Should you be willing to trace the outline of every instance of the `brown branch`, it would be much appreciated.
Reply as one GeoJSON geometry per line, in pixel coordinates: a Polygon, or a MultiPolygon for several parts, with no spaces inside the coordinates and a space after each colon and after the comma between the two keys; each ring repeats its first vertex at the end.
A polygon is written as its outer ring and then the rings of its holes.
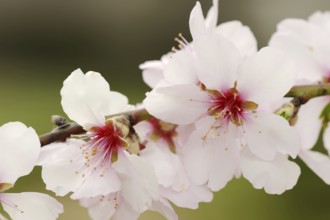
{"type": "MultiPolygon", "coordinates": [[[[44,146],[51,143],[64,141],[72,135],[82,134],[86,132],[80,125],[75,122],[70,122],[72,123],[67,122],[66,119],[60,116],[52,116],[52,120],[53,122],[57,127],[50,132],[39,136],[41,146],[44,146]]],[[[136,110],[130,111],[107,116],[107,118],[109,118],[122,115],[127,115],[130,121],[130,125],[132,126],[143,120],[147,119],[147,118],[151,117],[147,112],[145,109],[140,109],[136,110]]]]}
{"type": "MultiPolygon", "coordinates": [[[[306,103],[309,99],[321,96],[330,95],[330,83],[325,84],[311,85],[294,86],[284,97],[292,97],[294,98],[291,102],[286,105],[283,105],[276,113],[286,118],[290,121],[294,121],[296,117],[298,111],[301,105],[306,103]]],[[[53,116],[52,119],[53,123],[57,126],[55,129],[48,133],[39,136],[40,140],[42,146],[55,142],[64,141],[72,135],[85,133],[86,132],[81,126],[74,122],[69,123],[66,119],[60,116],[53,116]]],[[[140,109],[127,112],[120,113],[108,116],[107,118],[123,115],[127,115],[130,121],[131,127],[139,122],[147,119],[151,117],[145,109],[140,109]]]]}

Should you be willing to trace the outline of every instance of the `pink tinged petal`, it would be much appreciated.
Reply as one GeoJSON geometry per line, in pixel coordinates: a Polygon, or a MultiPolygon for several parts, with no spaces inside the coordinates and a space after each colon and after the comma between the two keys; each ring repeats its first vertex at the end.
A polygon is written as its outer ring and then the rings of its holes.
{"type": "Polygon", "coordinates": [[[238,68],[241,62],[241,56],[238,50],[231,42],[220,35],[210,35],[197,40],[199,41],[194,41],[194,47],[196,54],[196,60],[197,75],[200,81],[209,89],[219,90],[219,89],[223,90],[231,88],[234,86],[234,83],[237,79],[238,68]]]}
{"type": "Polygon", "coordinates": [[[166,81],[170,84],[197,84],[198,82],[195,65],[193,64],[197,61],[194,59],[194,55],[191,49],[190,48],[186,48],[179,51],[172,55],[172,56],[168,63],[164,69],[164,77],[166,81]]]}
{"type": "Polygon", "coordinates": [[[330,12],[322,12],[318,11],[314,13],[308,18],[308,20],[309,22],[321,27],[325,28],[330,31],[330,12]]]}
{"type": "Polygon", "coordinates": [[[159,201],[153,203],[151,207],[150,206],[150,210],[158,212],[164,216],[167,220],[178,220],[178,217],[175,211],[171,205],[167,200],[161,198],[159,201]]]}
{"type": "Polygon", "coordinates": [[[80,199],[86,197],[92,197],[100,195],[104,195],[115,192],[119,191],[121,188],[121,181],[119,177],[115,171],[112,167],[97,167],[97,169],[89,168],[91,169],[86,169],[86,171],[77,175],[84,175],[81,183],[70,197],[70,198],[75,200],[80,199]]]}
{"type": "Polygon", "coordinates": [[[143,80],[149,87],[153,88],[157,87],[156,86],[164,77],[163,70],[164,72],[164,65],[162,61],[154,60],[156,61],[149,61],[145,62],[138,67],[142,70],[142,74],[143,80]]]}
{"type": "Polygon", "coordinates": [[[5,211],[9,214],[12,219],[17,220],[25,220],[29,219],[38,220],[53,220],[57,219],[59,214],[63,212],[63,206],[53,198],[45,194],[40,193],[28,192],[23,193],[5,193],[1,194],[0,200],[5,211]]]}
{"type": "Polygon", "coordinates": [[[26,175],[30,173],[36,164],[38,157],[40,153],[40,144],[38,136],[32,127],[27,127],[23,124],[19,122],[10,122],[5,124],[0,127],[0,148],[1,152],[0,157],[0,182],[5,183],[15,183],[18,178],[26,175]]]}
{"type": "Polygon", "coordinates": [[[80,170],[84,166],[84,162],[83,158],[80,158],[81,153],[80,148],[82,141],[73,141],[75,142],[63,143],[54,143],[50,145],[43,147],[39,159],[39,163],[42,167],[42,178],[46,185],[46,188],[54,192],[59,196],[63,196],[75,190],[78,186],[80,184],[81,178],[76,172],[80,170]]]}
{"type": "Polygon", "coordinates": [[[159,184],[165,187],[171,187],[174,181],[176,180],[177,176],[177,169],[178,169],[175,165],[175,160],[174,156],[176,155],[170,155],[172,154],[168,149],[167,145],[164,142],[163,146],[159,146],[160,144],[159,142],[157,145],[153,142],[149,142],[146,146],[146,148],[141,151],[140,154],[141,157],[147,159],[153,167],[159,184]]]}
{"type": "Polygon", "coordinates": [[[130,206],[136,211],[140,213],[148,209],[151,205],[153,200],[159,200],[159,193],[158,184],[156,176],[152,167],[145,159],[140,157],[136,155],[131,155],[125,152],[121,152],[117,161],[112,165],[117,172],[120,177],[122,185],[121,191],[123,198],[127,203],[130,206]]]}
{"type": "Polygon", "coordinates": [[[80,204],[84,207],[88,208],[88,212],[90,216],[93,220],[100,220],[119,219],[136,220],[140,214],[141,213],[139,213],[135,211],[123,201],[120,193],[114,193],[103,196],[99,196],[91,198],[84,198],[80,200],[80,204]]]}
{"type": "Polygon", "coordinates": [[[206,33],[206,27],[202,10],[201,6],[199,2],[196,2],[196,4],[192,11],[191,12],[189,22],[190,31],[194,41],[201,37],[203,37],[206,33]]]}
{"type": "Polygon", "coordinates": [[[146,121],[142,121],[140,122],[134,126],[134,129],[135,131],[138,135],[141,141],[142,142],[147,141],[149,138],[150,132],[152,132],[152,127],[150,123],[146,121]]]}
{"type": "Polygon", "coordinates": [[[204,132],[200,133],[198,130],[192,134],[189,141],[188,141],[186,150],[183,154],[183,162],[185,167],[187,171],[188,176],[192,182],[197,185],[202,185],[207,183],[208,187],[213,191],[217,191],[224,187],[227,183],[227,182],[233,178],[237,166],[238,160],[238,152],[235,146],[231,147],[225,146],[226,140],[222,138],[218,137],[212,138],[213,137],[207,138],[204,142],[201,137],[206,134],[204,132]]]}
{"type": "Polygon", "coordinates": [[[259,112],[256,117],[251,118],[244,124],[245,132],[245,138],[247,145],[251,152],[260,158],[266,160],[273,160],[276,156],[278,152],[285,155],[289,155],[294,158],[296,157],[300,149],[301,143],[299,135],[296,129],[290,126],[287,121],[283,118],[277,115],[270,113],[263,113],[259,112]]]}
{"type": "Polygon", "coordinates": [[[330,185],[330,160],[329,156],[318,152],[306,150],[304,150],[300,152],[299,156],[313,172],[317,174],[325,183],[330,185]]]}
{"type": "Polygon", "coordinates": [[[248,150],[242,151],[241,166],[243,176],[253,184],[254,188],[259,189],[264,188],[265,192],[269,194],[281,194],[285,191],[291,189],[295,186],[300,175],[300,168],[295,162],[289,161],[287,157],[282,155],[277,155],[274,159],[270,161],[262,160],[257,157],[248,151],[248,150]]]}
{"type": "Polygon", "coordinates": [[[154,116],[164,121],[176,124],[188,124],[192,123],[204,113],[206,112],[209,105],[207,102],[209,98],[207,94],[194,85],[183,85],[175,85],[157,89],[147,94],[147,96],[144,101],[144,104],[148,112],[154,116]]]}
{"type": "MultiPolygon", "coordinates": [[[[298,131],[300,135],[303,149],[311,149],[316,143],[318,139],[321,130],[322,124],[322,120],[320,119],[320,115],[323,109],[328,102],[329,101],[329,97],[317,97],[319,98],[314,98],[310,100],[305,104],[301,106],[299,111],[298,114],[298,119],[294,127],[297,128],[298,131]]],[[[328,143],[330,144],[330,139],[328,143]]]]}
{"type": "Polygon", "coordinates": [[[254,35],[249,27],[244,25],[239,21],[231,21],[223,23],[216,28],[216,34],[220,34],[226,38],[233,43],[243,56],[250,56],[256,53],[257,51],[257,43],[256,39],[254,35]]]}
{"type": "Polygon", "coordinates": [[[206,187],[205,186],[201,186],[191,185],[188,189],[184,189],[180,191],[175,191],[168,188],[162,188],[161,191],[161,195],[166,198],[168,199],[177,206],[180,207],[192,209],[197,209],[200,202],[209,202],[211,201],[213,197],[213,193],[206,187]]]}
{"type": "Polygon", "coordinates": [[[293,58],[294,58],[297,63],[298,71],[297,80],[308,80],[313,82],[321,80],[322,75],[322,68],[316,60],[313,53],[315,49],[314,43],[319,40],[317,40],[317,33],[313,38],[312,33],[315,33],[315,28],[310,24],[303,20],[299,19],[286,19],[278,24],[277,32],[272,36],[269,44],[271,47],[275,47],[284,51],[293,58]]]}
{"type": "Polygon", "coordinates": [[[216,27],[218,18],[218,6],[219,8],[218,3],[220,1],[216,0],[213,0],[213,4],[209,11],[208,11],[207,15],[205,19],[205,24],[207,28],[211,29],[216,27]]]}
{"type": "Polygon", "coordinates": [[[115,202],[112,197],[108,195],[106,196],[99,196],[92,198],[84,198],[80,200],[79,201],[81,206],[88,208],[88,213],[92,220],[109,220],[113,216],[116,211],[115,204],[115,202]]]}
{"type": "Polygon", "coordinates": [[[123,110],[124,104],[127,104],[127,98],[122,95],[111,93],[109,85],[103,77],[98,72],[89,72],[85,74],[79,69],[76,69],[64,82],[61,91],[62,100],[61,102],[63,109],[68,116],[86,129],[88,129],[92,126],[104,124],[104,116],[115,113],[117,109],[123,110]]]}
{"type": "Polygon", "coordinates": [[[268,103],[280,100],[289,90],[294,85],[296,74],[296,67],[294,62],[283,52],[275,48],[265,47],[256,54],[246,59],[240,70],[240,75],[237,81],[237,86],[238,90],[245,98],[258,104],[268,103]]]}

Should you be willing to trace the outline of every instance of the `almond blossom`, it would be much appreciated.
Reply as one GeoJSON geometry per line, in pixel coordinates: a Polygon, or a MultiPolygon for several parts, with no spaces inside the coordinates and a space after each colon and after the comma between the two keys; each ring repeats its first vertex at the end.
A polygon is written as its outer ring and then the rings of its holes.
{"type": "MultiPolygon", "coordinates": [[[[27,127],[23,124],[19,122],[12,122],[4,124],[0,128],[0,147],[1,151],[0,158],[0,202],[3,208],[13,220],[22,220],[31,219],[38,220],[57,219],[58,215],[63,212],[63,206],[51,197],[45,194],[33,192],[13,193],[5,193],[4,191],[13,187],[18,178],[26,175],[30,173],[36,164],[41,149],[39,139],[35,131],[31,127],[27,127]]],[[[1,214],[0,215],[0,219],[5,219],[1,214]]]]}
{"type": "MultiPolygon", "coordinates": [[[[273,35],[270,41],[270,46],[278,48],[286,52],[292,56],[299,67],[296,84],[330,83],[330,66],[328,60],[330,53],[330,16],[329,12],[314,12],[307,20],[299,19],[286,19],[278,24],[277,31],[273,35]]],[[[312,99],[301,107],[298,113],[298,120],[295,126],[299,132],[302,140],[302,147],[299,156],[314,172],[328,184],[330,184],[330,156],[313,150],[312,149],[318,139],[323,124],[327,125],[329,118],[324,118],[325,115],[321,115],[322,112],[330,102],[330,97],[326,96],[312,99]]],[[[330,130],[326,128],[323,134],[323,142],[326,149],[329,153],[330,147],[330,130]]]]}
{"type": "MultiPolygon", "coordinates": [[[[202,20],[195,20],[201,18],[201,7],[199,2],[197,2],[196,6],[192,12],[190,18],[190,28],[191,32],[199,31],[197,24],[201,26],[201,31],[210,33],[224,37],[234,44],[241,53],[245,56],[251,55],[257,52],[257,43],[255,38],[249,27],[245,26],[241,22],[236,20],[234,21],[225,22],[217,26],[218,14],[218,0],[213,0],[213,5],[208,12],[206,18],[202,20]]],[[[169,52],[161,57],[161,60],[146,61],[138,67],[142,70],[143,81],[149,86],[153,88],[160,82],[164,79],[164,71],[165,67],[171,58],[173,52],[169,52]]],[[[192,55],[193,46],[193,42],[189,43],[183,36],[182,34],[178,34],[180,35],[174,39],[179,45],[179,50],[183,52],[185,57],[192,55]]],[[[177,83],[177,79],[170,82],[172,83],[177,83]]],[[[167,80],[170,80],[170,76],[166,76],[167,80]]],[[[174,52],[178,50],[173,48],[174,52]]]]}
{"type": "MultiPolygon", "coordinates": [[[[158,183],[152,167],[146,160],[128,151],[129,147],[128,137],[129,135],[128,120],[124,117],[117,117],[107,118],[106,116],[126,111],[132,109],[125,96],[117,92],[110,91],[109,85],[99,73],[93,72],[84,73],[79,69],[73,72],[64,82],[61,92],[63,109],[70,118],[82,126],[87,132],[87,133],[68,140],[64,143],[54,143],[44,147],[39,162],[42,167],[42,177],[46,185],[47,189],[54,191],[57,195],[62,196],[72,192],[71,199],[80,199],[109,196],[114,200],[121,201],[129,206],[134,212],[139,214],[151,207],[152,203],[159,200],[158,183]]],[[[111,203],[115,211],[118,203],[111,203]]],[[[109,215],[115,214],[114,210],[109,215]]]]}
{"type": "Polygon", "coordinates": [[[185,146],[186,139],[195,128],[192,126],[178,126],[161,121],[155,118],[152,118],[148,120],[141,122],[134,127],[136,131],[139,135],[142,142],[145,147],[140,153],[141,157],[146,158],[152,164],[155,169],[157,178],[160,185],[160,194],[164,199],[168,199],[177,206],[187,208],[194,209],[198,208],[198,202],[210,202],[212,199],[212,193],[208,190],[206,186],[199,186],[192,183],[188,177],[182,161],[182,151],[185,146]]]}
{"type": "Polygon", "coordinates": [[[298,154],[300,143],[298,135],[285,119],[266,110],[265,106],[282,98],[294,84],[296,70],[295,65],[286,54],[276,49],[267,47],[247,57],[229,40],[208,30],[205,25],[204,18],[198,2],[190,15],[190,27],[193,40],[193,49],[190,55],[181,50],[174,54],[164,70],[164,79],[168,84],[159,85],[148,93],[144,103],[149,113],[162,120],[173,124],[184,125],[195,123],[196,129],[189,138],[183,159],[189,178],[197,185],[207,184],[213,192],[222,188],[235,175],[241,173],[258,188],[265,188],[266,192],[274,194],[279,194],[294,186],[300,173],[299,167],[295,163],[288,161],[288,156],[295,158],[298,154]],[[260,164],[271,164],[262,169],[260,166],[255,166],[255,161],[260,161],[260,164]],[[249,171],[254,170],[254,174],[249,171]],[[276,181],[272,181],[275,177],[276,181]]]}

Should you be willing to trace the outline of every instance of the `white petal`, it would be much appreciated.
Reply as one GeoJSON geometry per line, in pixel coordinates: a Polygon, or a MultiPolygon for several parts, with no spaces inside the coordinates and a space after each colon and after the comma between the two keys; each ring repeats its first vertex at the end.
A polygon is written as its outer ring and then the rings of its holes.
{"type": "Polygon", "coordinates": [[[178,220],[178,217],[170,203],[166,200],[164,199],[160,199],[160,201],[154,202],[151,207],[150,210],[152,210],[160,213],[168,220],[178,220]]]}
{"type": "Polygon", "coordinates": [[[63,206],[59,203],[53,198],[45,194],[39,193],[28,192],[24,193],[4,193],[0,195],[0,200],[4,209],[10,216],[14,220],[53,220],[57,219],[59,214],[63,212],[63,206]],[[8,204],[15,204],[13,205],[8,204]]]}
{"type": "Polygon", "coordinates": [[[109,85],[103,77],[98,72],[89,72],[84,75],[80,69],[76,69],[64,82],[61,91],[62,101],[61,101],[63,109],[68,116],[86,129],[90,128],[90,126],[100,125],[104,125],[104,117],[110,114],[119,113],[116,111],[125,109],[128,102],[126,97],[118,93],[111,93],[109,85]]]}
{"type": "Polygon", "coordinates": [[[199,80],[209,89],[213,89],[217,90],[222,89],[227,89],[233,87],[234,83],[237,78],[238,68],[241,62],[241,56],[237,48],[228,40],[220,35],[210,35],[197,40],[199,41],[194,41],[194,48],[196,52],[196,59],[198,62],[196,63],[197,73],[199,80]]]}
{"type": "Polygon", "coordinates": [[[256,54],[247,58],[241,67],[240,71],[240,75],[237,81],[237,86],[238,90],[244,97],[244,98],[255,102],[259,104],[272,102],[280,100],[289,90],[294,85],[296,74],[296,69],[295,64],[288,56],[278,49],[266,47],[261,50],[256,54]]]}
{"type": "Polygon", "coordinates": [[[330,159],[328,155],[325,155],[318,152],[304,150],[300,152],[299,156],[313,172],[314,172],[326,183],[330,185],[330,159]]]}
{"type": "Polygon", "coordinates": [[[317,11],[310,16],[309,16],[308,20],[309,22],[322,27],[325,28],[330,31],[330,12],[326,11],[325,12],[317,11]]]}
{"type": "Polygon", "coordinates": [[[204,18],[201,6],[199,2],[198,3],[197,1],[195,6],[191,12],[189,21],[190,31],[194,41],[200,37],[205,35],[206,33],[206,28],[204,20],[204,18]]]}
{"type": "Polygon", "coordinates": [[[281,155],[277,155],[274,160],[268,161],[262,160],[255,156],[246,149],[242,154],[241,164],[242,172],[243,176],[251,182],[256,189],[264,188],[265,191],[270,194],[282,194],[286,190],[292,189],[296,185],[298,178],[300,174],[300,169],[298,165],[293,162],[288,160],[286,156],[281,155]]]}
{"type": "Polygon", "coordinates": [[[84,142],[76,140],[65,143],[57,143],[43,147],[40,162],[42,166],[42,178],[46,184],[46,188],[53,191],[59,196],[63,196],[70,192],[74,192],[71,196],[72,199],[79,199],[83,197],[93,197],[99,195],[103,195],[120,190],[120,181],[117,175],[111,167],[103,168],[97,167],[94,171],[94,167],[86,167],[84,155],[81,151],[80,148],[84,142]]]}
{"type": "Polygon", "coordinates": [[[168,199],[177,206],[179,207],[193,209],[197,209],[200,202],[209,202],[212,200],[213,196],[212,192],[204,186],[196,186],[192,184],[188,189],[179,191],[175,191],[168,188],[162,188],[161,191],[162,196],[167,198],[168,199]]]}
{"type": "Polygon", "coordinates": [[[19,122],[9,122],[0,127],[0,152],[1,150],[0,159],[0,182],[5,183],[14,183],[20,177],[29,174],[33,168],[36,164],[38,157],[40,153],[40,144],[38,136],[32,128],[28,128],[23,124],[19,122]]]}
{"type": "Polygon", "coordinates": [[[150,123],[146,121],[142,121],[138,123],[139,124],[134,125],[134,129],[136,133],[137,133],[139,137],[141,142],[147,141],[149,138],[150,132],[152,132],[152,127],[150,123]]]}
{"type": "Polygon", "coordinates": [[[207,183],[208,187],[213,191],[217,191],[224,187],[227,183],[234,175],[237,166],[238,158],[238,152],[235,146],[229,146],[229,147],[225,145],[226,141],[222,136],[213,138],[213,137],[206,138],[205,142],[202,138],[205,134],[203,131],[202,133],[197,129],[191,136],[187,144],[187,147],[183,153],[183,159],[184,165],[187,171],[188,176],[194,184],[198,185],[202,185],[207,183]]]}
{"type": "Polygon", "coordinates": [[[298,72],[297,79],[302,80],[308,80],[314,82],[321,80],[322,74],[322,69],[320,65],[316,60],[314,56],[313,52],[316,48],[315,44],[318,40],[318,36],[320,35],[312,25],[305,21],[301,19],[286,19],[278,24],[277,31],[271,38],[269,45],[273,47],[279,48],[289,54],[297,62],[298,72]]]}
{"type": "Polygon", "coordinates": [[[318,97],[310,100],[305,104],[300,107],[298,114],[298,119],[294,127],[297,128],[301,138],[302,146],[305,149],[311,149],[316,143],[318,139],[321,129],[322,123],[322,119],[321,121],[320,116],[321,112],[329,100],[329,97],[318,97]]]}
{"type": "Polygon", "coordinates": [[[103,196],[99,196],[91,198],[85,198],[80,200],[80,204],[85,207],[88,208],[88,212],[92,219],[95,220],[107,220],[111,219],[113,220],[115,219],[136,220],[140,214],[132,209],[125,201],[123,201],[120,193],[113,193],[103,196]]]}
{"type": "Polygon", "coordinates": [[[147,94],[147,96],[144,101],[144,104],[148,112],[154,116],[164,121],[176,124],[189,124],[193,122],[200,116],[207,111],[208,106],[204,103],[209,99],[208,95],[201,91],[197,86],[193,85],[185,85],[175,85],[157,89],[147,94]]]}
{"type": "Polygon", "coordinates": [[[257,52],[257,42],[255,37],[252,32],[248,26],[244,26],[240,21],[231,21],[223,23],[216,28],[216,33],[220,34],[226,38],[233,43],[243,56],[248,56],[252,55],[257,52]]]}
{"type": "Polygon", "coordinates": [[[174,181],[177,180],[178,176],[177,175],[177,171],[178,167],[176,167],[175,155],[168,150],[166,144],[162,145],[164,146],[158,146],[162,143],[155,144],[152,140],[146,146],[146,148],[141,151],[140,154],[141,157],[144,158],[150,162],[154,169],[157,177],[158,181],[159,184],[165,187],[171,187],[174,181]]]}
{"type": "Polygon", "coordinates": [[[289,126],[288,122],[283,118],[277,115],[270,113],[263,113],[259,112],[256,117],[252,117],[246,121],[245,125],[245,138],[248,146],[252,153],[253,153],[260,158],[266,160],[273,160],[278,152],[284,154],[288,154],[295,159],[300,149],[301,144],[299,135],[294,128],[289,126]]]}
{"type": "Polygon", "coordinates": [[[156,176],[153,169],[149,163],[144,159],[136,155],[131,155],[127,153],[118,153],[119,158],[113,165],[114,169],[116,170],[119,175],[122,182],[122,194],[123,198],[127,203],[130,206],[136,211],[140,213],[148,209],[151,205],[153,200],[159,200],[159,192],[157,180],[156,176]]]}
{"type": "Polygon", "coordinates": [[[81,154],[80,147],[83,142],[79,141],[74,142],[64,143],[54,143],[43,147],[41,153],[38,164],[42,166],[42,178],[46,185],[46,188],[56,193],[56,195],[63,196],[70,192],[74,191],[79,185],[82,177],[77,175],[76,172],[79,171],[84,164],[84,160],[79,158],[81,154]]]}
{"type": "Polygon", "coordinates": [[[140,65],[139,67],[142,71],[142,74],[143,80],[149,87],[154,88],[160,81],[160,80],[164,78],[164,74],[163,73],[164,69],[164,65],[162,61],[156,60],[154,61],[148,61],[140,65]]]}
{"type": "MultiPolygon", "coordinates": [[[[329,154],[330,152],[330,131],[329,124],[328,126],[325,130],[323,134],[323,140],[324,146],[327,150],[329,154]]],[[[314,145],[316,142],[315,140],[315,142],[314,145]]]]}
{"type": "Polygon", "coordinates": [[[217,23],[218,17],[218,6],[219,8],[218,3],[220,1],[216,0],[213,0],[213,4],[212,6],[209,10],[205,19],[205,24],[207,28],[215,28],[217,23]]]}
{"type": "Polygon", "coordinates": [[[88,169],[87,168],[85,172],[81,172],[77,175],[83,175],[84,178],[81,181],[80,185],[74,191],[70,198],[75,199],[79,199],[88,197],[92,197],[100,195],[104,195],[115,192],[119,191],[121,188],[121,181],[114,169],[111,167],[97,167],[96,171],[92,168],[88,169]]]}
{"type": "Polygon", "coordinates": [[[189,47],[181,50],[172,55],[171,58],[166,66],[164,70],[164,77],[167,82],[171,84],[197,84],[198,82],[195,65],[193,64],[196,62],[194,58],[194,54],[189,47]]]}

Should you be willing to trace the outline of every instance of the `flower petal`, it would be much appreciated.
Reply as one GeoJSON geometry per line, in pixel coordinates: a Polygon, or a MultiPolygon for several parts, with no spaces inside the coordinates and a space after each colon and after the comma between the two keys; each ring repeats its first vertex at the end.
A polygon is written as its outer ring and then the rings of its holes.
{"type": "Polygon", "coordinates": [[[228,40],[220,35],[211,34],[213,35],[206,36],[194,42],[194,49],[196,52],[196,60],[199,60],[196,64],[197,72],[198,79],[209,89],[220,90],[224,90],[233,87],[235,82],[237,78],[238,68],[241,62],[241,56],[237,48],[228,40]]]}
{"type": "Polygon", "coordinates": [[[139,67],[142,71],[142,74],[143,80],[148,86],[152,88],[156,87],[156,86],[160,80],[164,78],[164,74],[163,73],[164,69],[164,65],[162,61],[156,60],[152,61],[147,61],[139,65],[139,67]]]}
{"type": "Polygon", "coordinates": [[[286,156],[281,155],[277,155],[274,160],[268,161],[260,159],[247,150],[242,151],[241,166],[243,176],[251,182],[256,189],[264,188],[265,191],[270,194],[282,194],[286,190],[292,189],[296,185],[298,178],[300,174],[300,170],[299,166],[295,163],[288,160],[286,156]]]}
{"type": "Polygon", "coordinates": [[[136,155],[132,155],[125,152],[118,153],[119,159],[112,165],[117,172],[120,177],[122,184],[121,192],[123,198],[127,203],[130,206],[136,211],[140,213],[148,209],[151,205],[153,200],[159,200],[159,192],[157,179],[153,169],[151,165],[144,159],[136,155]]]}
{"type": "Polygon", "coordinates": [[[213,4],[211,8],[209,10],[205,19],[205,24],[207,28],[215,28],[217,24],[218,16],[218,6],[219,8],[218,4],[219,0],[212,0],[213,4]]]}
{"type": "MultiPolygon", "coordinates": [[[[294,127],[297,128],[301,138],[302,146],[305,149],[311,149],[316,143],[318,139],[321,130],[322,124],[322,120],[320,119],[320,115],[322,111],[325,106],[329,101],[329,97],[318,97],[310,100],[305,104],[300,107],[298,114],[298,119],[294,127]]],[[[330,145],[326,144],[327,141],[324,139],[325,140],[325,144],[326,146],[330,146],[330,145]]],[[[328,143],[330,144],[330,139],[328,143]]]]}
{"type": "Polygon", "coordinates": [[[286,55],[278,49],[266,47],[262,49],[256,54],[247,58],[241,67],[240,71],[240,75],[237,80],[237,87],[239,92],[243,95],[245,99],[256,102],[258,104],[267,103],[280,100],[289,90],[294,85],[296,74],[296,70],[295,63],[286,55]]]}
{"type": "Polygon", "coordinates": [[[46,185],[46,188],[54,192],[59,196],[63,196],[73,191],[77,188],[82,178],[75,173],[79,171],[84,164],[84,160],[76,159],[77,155],[81,155],[80,147],[83,142],[81,141],[74,141],[76,142],[62,143],[54,143],[43,147],[39,159],[39,163],[42,167],[42,178],[46,185]]]}
{"type": "Polygon", "coordinates": [[[202,10],[201,6],[199,2],[196,2],[196,4],[192,11],[191,12],[189,21],[190,31],[194,41],[200,37],[206,34],[206,27],[202,10]]]}
{"type": "Polygon", "coordinates": [[[0,127],[0,148],[1,152],[0,157],[0,182],[5,183],[15,183],[18,178],[25,175],[29,174],[32,170],[36,164],[38,157],[40,153],[40,144],[38,136],[32,127],[27,127],[23,124],[19,122],[9,122],[0,127]]]}
{"type": "Polygon", "coordinates": [[[277,153],[288,154],[295,159],[300,149],[301,144],[298,132],[294,128],[289,126],[288,122],[283,118],[277,115],[270,113],[261,113],[260,111],[257,115],[248,119],[244,125],[245,131],[245,137],[247,145],[251,152],[260,158],[266,160],[272,160],[276,157],[277,153]]]}
{"type": "Polygon", "coordinates": [[[172,55],[172,56],[168,63],[164,69],[164,77],[167,82],[171,84],[197,84],[198,82],[195,65],[193,64],[196,62],[194,58],[194,55],[190,47],[189,47],[179,51],[172,55]]]}
{"type": "Polygon", "coordinates": [[[330,185],[330,157],[327,155],[322,154],[318,152],[312,151],[304,150],[300,152],[299,156],[313,172],[317,174],[325,183],[330,185]]]}
{"type": "Polygon", "coordinates": [[[257,43],[256,39],[254,35],[249,27],[244,25],[239,21],[231,21],[220,24],[216,29],[216,34],[220,34],[226,38],[233,43],[243,56],[250,56],[256,53],[257,51],[257,43]]]}
{"type": "Polygon", "coordinates": [[[61,91],[62,100],[61,102],[63,109],[68,116],[86,129],[88,129],[92,126],[104,124],[104,117],[110,114],[117,113],[118,110],[124,110],[128,102],[125,96],[118,93],[111,93],[109,85],[103,77],[98,72],[89,72],[84,75],[80,69],[76,69],[64,82],[61,91]]]}
{"type": "Polygon", "coordinates": [[[167,220],[178,220],[178,217],[170,203],[166,200],[161,198],[159,201],[153,203],[150,209],[151,210],[161,213],[167,220]]]}
{"type": "Polygon", "coordinates": [[[147,94],[147,96],[144,101],[144,104],[148,112],[154,116],[164,121],[176,124],[189,124],[193,122],[200,116],[207,111],[208,106],[205,106],[204,102],[210,98],[195,85],[187,85],[183,84],[181,85],[176,85],[160,88],[158,88],[147,94]]]}
{"type": "Polygon", "coordinates": [[[189,139],[188,143],[186,145],[188,146],[183,153],[183,162],[185,167],[187,171],[188,176],[194,184],[198,185],[202,185],[207,183],[208,187],[213,191],[218,191],[226,185],[228,181],[232,179],[238,164],[238,151],[235,146],[229,147],[225,145],[226,140],[221,137],[210,137],[203,140],[204,132],[201,133],[198,129],[193,133],[189,139]]]}
{"type": "Polygon", "coordinates": [[[53,220],[57,219],[58,215],[63,212],[63,206],[53,198],[45,194],[40,193],[28,192],[23,193],[4,193],[0,195],[0,200],[5,211],[9,214],[12,219],[17,220],[25,220],[29,219],[38,220],[44,220],[46,219],[53,220]],[[13,203],[15,205],[9,205],[13,203]]]}

